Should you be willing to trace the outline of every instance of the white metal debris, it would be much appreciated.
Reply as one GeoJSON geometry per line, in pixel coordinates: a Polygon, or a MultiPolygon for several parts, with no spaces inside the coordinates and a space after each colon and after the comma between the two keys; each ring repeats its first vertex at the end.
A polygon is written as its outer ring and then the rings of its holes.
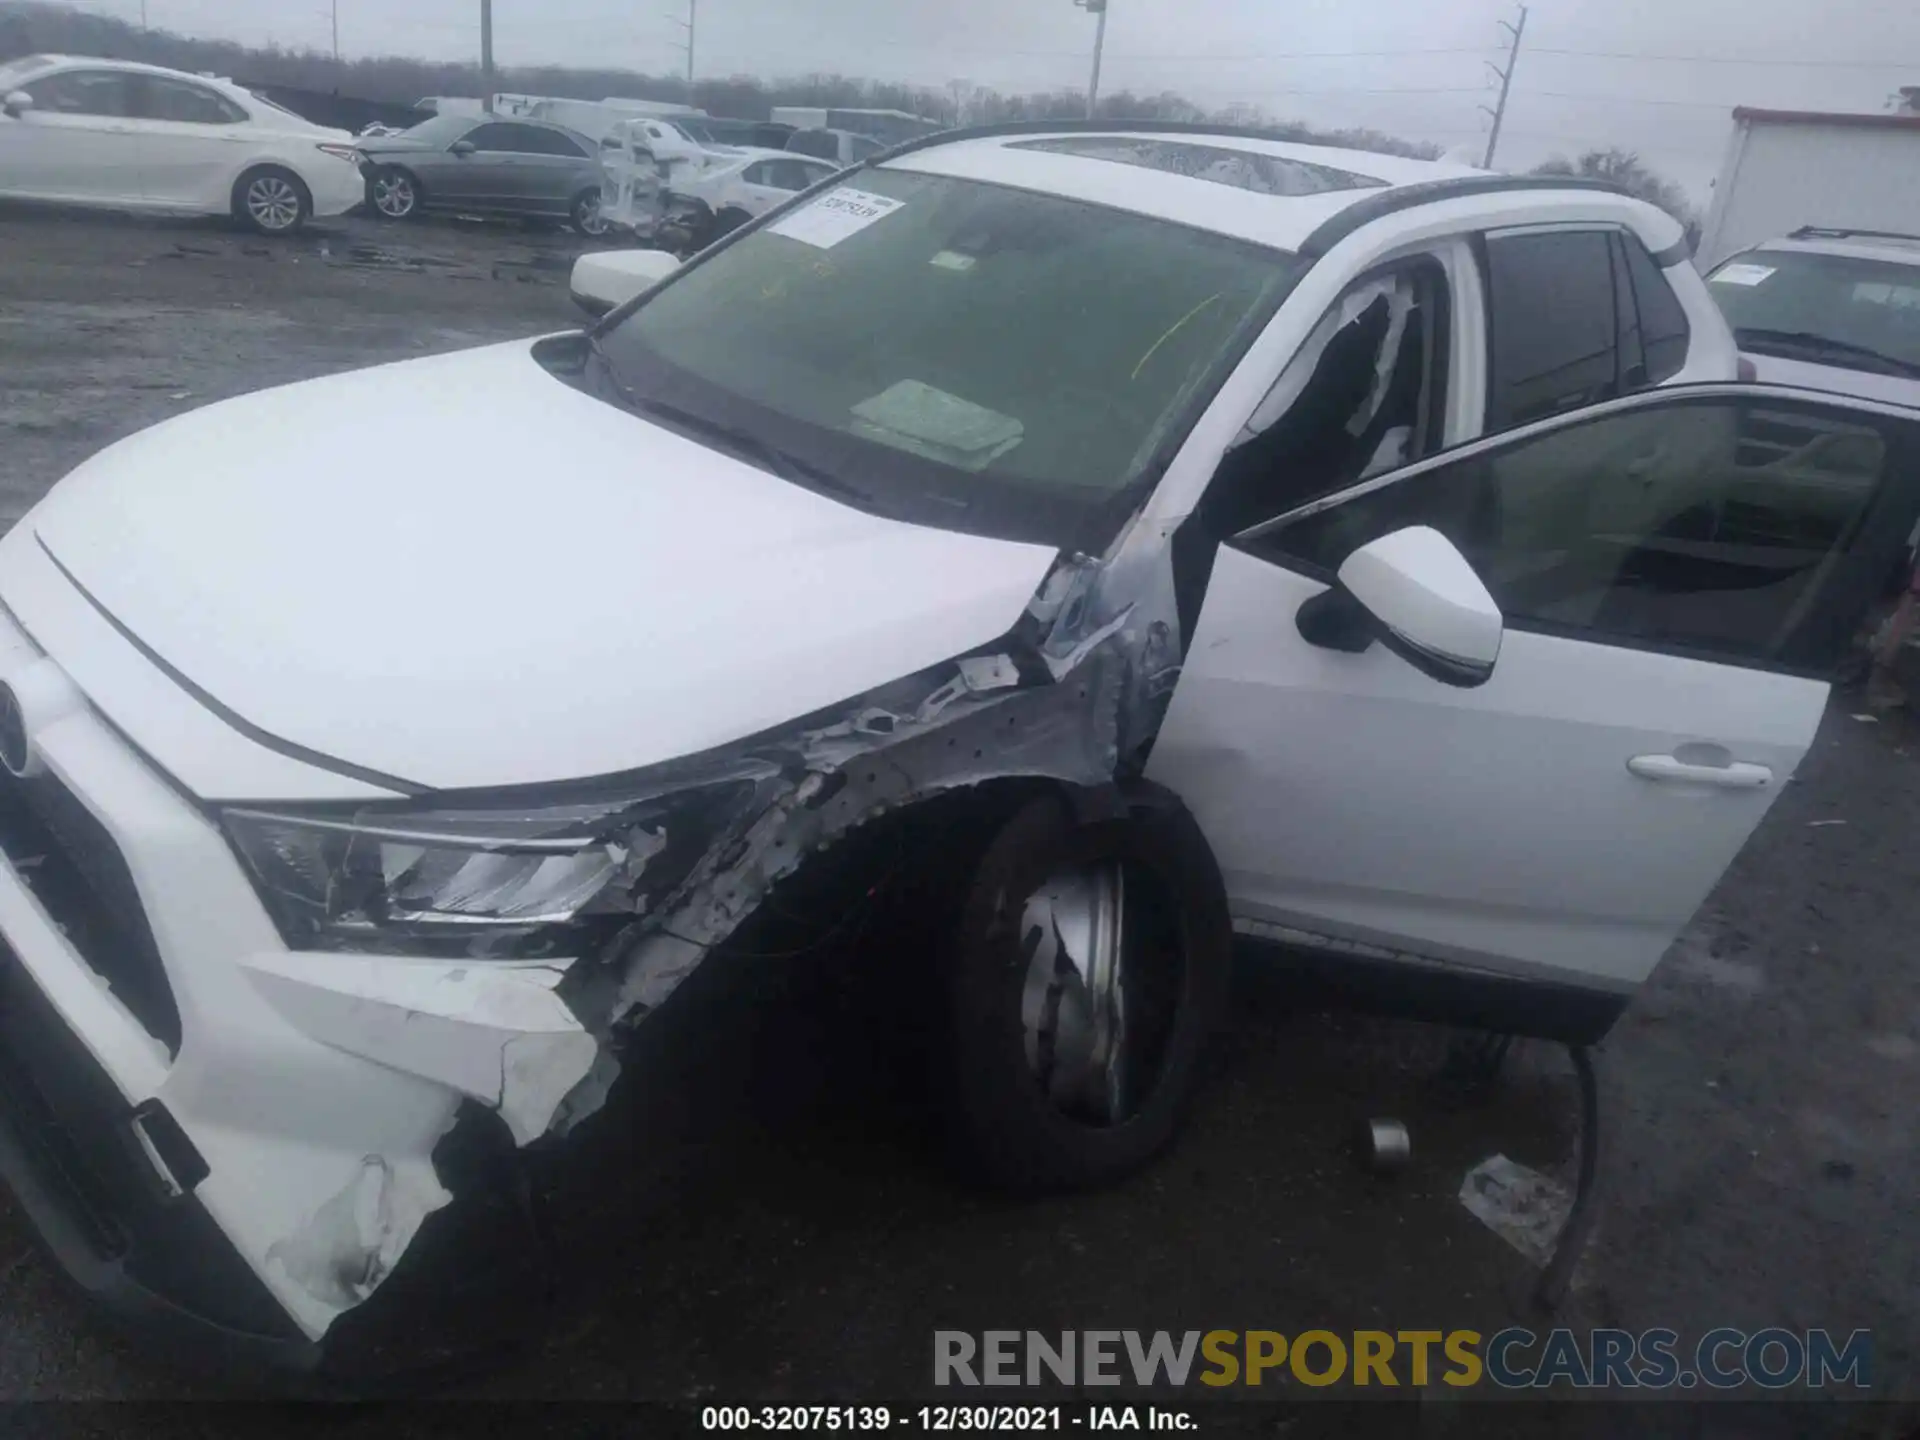
{"type": "Polygon", "coordinates": [[[1551,1258],[1559,1236],[1571,1212],[1573,1196],[1566,1186],[1554,1179],[1496,1153],[1466,1173],[1458,1199],[1467,1210],[1536,1265],[1545,1266],[1551,1258]]]}

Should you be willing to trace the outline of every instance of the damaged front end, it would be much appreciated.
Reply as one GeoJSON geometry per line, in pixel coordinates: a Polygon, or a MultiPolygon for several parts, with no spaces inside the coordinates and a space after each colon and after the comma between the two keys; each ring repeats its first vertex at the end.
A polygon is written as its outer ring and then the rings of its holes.
{"type": "MultiPolygon", "coordinates": [[[[805,869],[842,864],[841,840],[936,798],[1019,780],[1097,796],[1139,768],[1180,669],[1180,630],[1167,537],[1136,532],[1105,561],[1062,556],[1013,630],[999,641],[763,735],[627,777],[546,788],[535,805],[508,793],[431,808],[390,805],[228,810],[223,823],[297,957],[297,965],[255,967],[254,984],[327,1044],[446,1083],[498,1120],[489,1163],[456,1180],[436,1150],[448,1213],[433,1216],[435,1231],[461,1229],[465,1207],[495,1207],[522,1179],[506,1151],[567,1134],[604,1106],[635,1033],[708,957],[724,950],[774,888],[805,869]],[[306,967],[313,951],[336,951],[321,986],[306,967]],[[395,964],[394,954],[420,955],[420,967],[395,964]]],[[[314,1242],[288,1245],[275,1259],[315,1274],[343,1315],[368,1297],[399,1260],[392,1229],[379,1226],[384,1179],[373,1156],[311,1226],[314,1242]],[[385,1236],[375,1267],[361,1274],[327,1268],[338,1256],[367,1254],[354,1223],[385,1236]]],[[[457,1127],[469,1154],[484,1125],[470,1117],[457,1127]]]]}
{"type": "MultiPolygon", "coordinates": [[[[27,1067],[15,1105],[0,1074],[0,1167],[67,1269],[123,1313],[191,1320],[185,1359],[229,1350],[245,1369],[321,1369],[332,1376],[406,1372],[529,1330],[552,1277],[537,1195],[540,1169],[577,1151],[570,1132],[602,1108],[639,1031],[704,960],[726,950],[783,880],[857,872],[880,821],[925,819],[940,796],[984,806],[1010,782],[1099,797],[1139,769],[1179,670],[1181,641],[1168,536],[1139,522],[1105,559],[1060,557],[1012,629],[995,642],[754,737],[626,775],[520,790],[341,803],[191,805],[90,713],[33,733],[63,789],[97,804],[129,866],[185,1030],[171,1056],[152,1025],[120,1003],[107,956],[88,956],[40,910],[62,902],[21,860],[70,847],[72,836],[1,836],[0,919],[20,987],[53,1007],[34,1037],[85,1036],[85,1045],[27,1067]],[[86,1074],[98,1095],[56,1094],[61,1074],[86,1074]],[[234,1272],[211,1298],[199,1279],[234,1272]],[[35,1125],[54,1137],[33,1155],[35,1125]]],[[[933,847],[933,861],[961,877],[976,857],[952,844],[933,847]]]]}

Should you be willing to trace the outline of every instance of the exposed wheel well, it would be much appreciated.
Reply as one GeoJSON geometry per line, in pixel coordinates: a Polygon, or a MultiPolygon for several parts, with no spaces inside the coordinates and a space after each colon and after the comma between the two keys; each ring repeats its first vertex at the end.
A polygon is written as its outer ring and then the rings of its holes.
{"type": "Polygon", "coordinates": [[[1050,795],[1060,797],[1075,815],[1089,820],[1124,815],[1129,799],[1138,804],[1178,803],[1168,793],[1144,784],[1098,791],[1044,777],[1015,775],[934,794],[900,809],[882,813],[852,828],[772,888],[714,953],[785,954],[834,944],[855,927],[841,923],[857,908],[871,908],[883,922],[897,922],[920,938],[937,941],[986,847],[1003,825],[1035,799],[1050,795]],[[826,914],[829,925],[808,936],[796,917],[826,914]]]}

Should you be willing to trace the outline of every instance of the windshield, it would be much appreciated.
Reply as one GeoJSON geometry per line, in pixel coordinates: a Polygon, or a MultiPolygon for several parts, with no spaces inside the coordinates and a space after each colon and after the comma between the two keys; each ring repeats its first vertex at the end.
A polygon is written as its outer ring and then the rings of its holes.
{"type": "Polygon", "coordinates": [[[1292,255],[1150,217],[969,181],[884,169],[871,171],[691,266],[598,340],[615,382],[640,409],[653,402],[749,438],[751,450],[793,461],[784,471],[892,514],[945,528],[1094,550],[1110,539],[1286,292],[1299,267],[1292,255]]]}
{"type": "Polygon", "coordinates": [[[1920,247],[1911,263],[1835,254],[1765,249],[1747,252],[1719,267],[1710,278],[1710,288],[1743,349],[1886,372],[1920,374],[1920,247]]]}
{"type": "Polygon", "coordinates": [[[36,55],[24,57],[0,64],[0,90],[12,88],[13,83],[45,67],[49,62],[49,57],[36,55]]]}

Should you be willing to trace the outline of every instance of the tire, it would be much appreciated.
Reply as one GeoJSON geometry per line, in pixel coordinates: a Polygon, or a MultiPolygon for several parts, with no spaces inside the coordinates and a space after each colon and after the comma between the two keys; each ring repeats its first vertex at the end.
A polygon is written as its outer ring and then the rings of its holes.
{"type": "Polygon", "coordinates": [[[719,211],[707,243],[723,237],[748,224],[753,217],[743,210],[730,207],[719,211]]]}
{"type": "Polygon", "coordinates": [[[601,217],[602,191],[595,189],[582,192],[574,198],[570,207],[569,216],[570,223],[575,232],[587,238],[599,238],[608,234],[612,227],[601,217]]]}
{"type": "Polygon", "coordinates": [[[948,1102],[954,1138],[966,1167],[999,1188],[1030,1194],[1111,1184],[1141,1168],[1171,1142],[1184,1121],[1199,1078],[1201,1056],[1226,992],[1233,948],[1225,891],[1213,856],[1191,815],[1170,794],[1151,789],[1131,799],[1123,819],[1078,823],[1063,797],[1043,797],[1024,806],[988,841],[961,901],[944,965],[945,1045],[937,1086],[948,1102]],[[1112,1068],[1060,1059],[1077,1045],[1066,1016],[1092,988],[1079,983],[1079,955],[1063,968],[1070,949],[1058,901],[1080,883],[1072,877],[1100,872],[1124,876],[1111,914],[1118,916],[1123,1065],[1117,1093],[1112,1068]],[[1052,919],[1053,935],[1046,936],[1042,913],[1052,919]]]}
{"type": "Polygon", "coordinates": [[[232,203],[235,219],[259,233],[269,235],[287,235],[299,231],[312,215],[313,205],[311,193],[297,174],[278,166],[260,166],[243,174],[235,184],[232,203]]]}
{"type": "Polygon", "coordinates": [[[414,218],[420,213],[424,193],[416,176],[402,167],[390,166],[379,171],[369,184],[368,201],[376,216],[391,220],[406,220],[414,218]]]}

